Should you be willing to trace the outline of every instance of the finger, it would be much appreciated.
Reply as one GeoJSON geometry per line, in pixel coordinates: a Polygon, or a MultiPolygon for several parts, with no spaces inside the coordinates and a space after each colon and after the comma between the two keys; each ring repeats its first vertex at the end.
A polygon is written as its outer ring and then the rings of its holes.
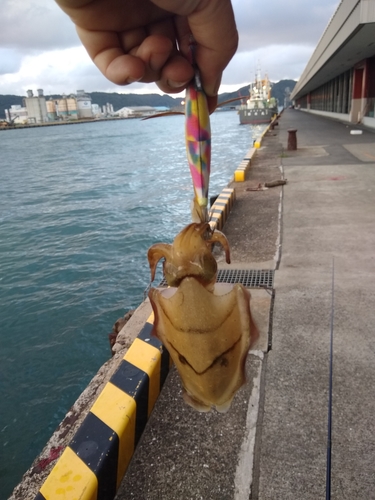
{"type": "Polygon", "coordinates": [[[174,51],[174,45],[168,37],[160,35],[153,35],[146,38],[139,47],[131,51],[131,54],[141,59],[145,65],[145,72],[142,81],[147,82],[152,82],[160,79],[162,69],[174,51]]]}
{"type": "Polygon", "coordinates": [[[194,76],[194,72],[193,68],[186,58],[176,52],[167,62],[162,69],[161,78],[156,82],[158,86],[163,92],[170,93],[178,93],[184,90],[194,76]]]}
{"type": "Polygon", "coordinates": [[[176,43],[177,42],[175,24],[173,19],[168,19],[153,23],[146,29],[151,37],[160,36],[164,36],[168,37],[172,45],[170,54],[168,60],[166,59],[158,69],[161,73],[154,80],[158,82],[159,88],[165,92],[179,92],[185,88],[192,78],[194,74],[194,71],[190,64],[179,53],[176,43]]]}
{"type": "MultiPolygon", "coordinates": [[[[177,93],[182,92],[191,81],[194,75],[194,71],[191,66],[185,58],[179,55],[174,55],[163,69],[162,78],[161,80],[156,82],[161,91],[168,93],[177,93]],[[183,80],[183,75],[189,75],[189,77],[184,81],[179,82],[179,80],[183,80]],[[184,70],[181,68],[184,66],[184,70]]],[[[214,112],[217,106],[218,96],[207,96],[207,102],[209,113],[214,112]]]]}
{"type": "Polygon", "coordinates": [[[143,28],[139,28],[137,29],[133,29],[118,33],[119,44],[125,53],[130,53],[134,49],[139,47],[143,42],[147,36],[147,31],[143,28]]]}
{"type": "Polygon", "coordinates": [[[207,96],[207,101],[208,109],[210,114],[214,112],[217,107],[218,101],[218,97],[217,95],[215,96],[207,96]]]}
{"type": "Polygon", "coordinates": [[[112,82],[119,85],[125,85],[142,79],[145,73],[145,64],[141,59],[132,55],[125,54],[117,34],[112,32],[98,31],[90,31],[77,27],[77,32],[90,57],[102,73],[112,82]]]}

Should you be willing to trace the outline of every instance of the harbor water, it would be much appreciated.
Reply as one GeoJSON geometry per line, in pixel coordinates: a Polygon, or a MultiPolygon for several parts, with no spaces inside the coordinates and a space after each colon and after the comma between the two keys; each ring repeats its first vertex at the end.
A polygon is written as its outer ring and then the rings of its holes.
{"type": "MultiPolygon", "coordinates": [[[[107,121],[76,125],[8,130],[0,133],[0,460],[0,499],[6,499],[79,395],[99,368],[110,356],[108,336],[116,320],[141,303],[150,280],[146,249],[156,242],[171,242],[176,234],[190,221],[190,202],[193,196],[192,184],[185,154],[184,119],[181,115],[146,121],[136,120],[107,121]]],[[[236,167],[264,126],[240,126],[237,112],[216,112],[212,117],[212,166],[209,196],[217,195],[229,182],[236,167]]]]}

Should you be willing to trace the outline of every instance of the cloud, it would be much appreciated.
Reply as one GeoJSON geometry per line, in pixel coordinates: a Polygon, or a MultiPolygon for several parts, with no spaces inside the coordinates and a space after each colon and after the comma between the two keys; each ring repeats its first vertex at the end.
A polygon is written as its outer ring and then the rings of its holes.
{"type": "MultiPolygon", "coordinates": [[[[20,67],[15,67],[16,60],[12,61],[11,54],[9,64],[3,64],[9,70],[0,79],[0,93],[6,94],[25,95],[28,89],[35,90],[42,87],[45,94],[68,94],[75,93],[77,89],[83,89],[89,92],[97,91],[110,92],[137,92],[141,93],[160,92],[156,85],[138,83],[122,87],[114,85],[105,78],[93,63],[82,46],[67,49],[57,50],[41,53],[37,55],[28,55],[23,57],[20,67]]],[[[16,62],[20,64],[20,57],[16,62]]]]}
{"type": "Polygon", "coordinates": [[[74,47],[63,50],[57,50],[41,53],[37,55],[28,55],[23,58],[21,67],[17,75],[7,75],[8,83],[13,83],[17,90],[24,94],[29,89],[43,88],[46,93],[71,93],[81,86],[78,85],[90,80],[90,71],[97,71],[93,66],[91,61],[83,47],[74,47]]]}
{"type": "Polygon", "coordinates": [[[0,75],[4,75],[8,74],[17,73],[21,67],[22,58],[22,54],[16,51],[16,50],[4,48],[0,48],[0,75]]]}
{"type": "Polygon", "coordinates": [[[229,64],[225,71],[222,84],[240,87],[253,81],[258,68],[259,67],[262,74],[267,73],[270,79],[275,82],[284,79],[298,79],[304,68],[313,50],[314,47],[286,45],[272,45],[266,46],[248,52],[239,52],[229,64]]]}
{"type": "Polygon", "coordinates": [[[247,4],[242,0],[233,0],[233,4],[238,31],[240,36],[239,51],[247,51],[270,45],[307,45],[315,47],[324,29],[339,3],[339,0],[315,0],[308,2],[297,0],[285,0],[281,2],[273,0],[264,0],[260,3],[250,0],[247,4]]]}
{"type": "Polygon", "coordinates": [[[71,47],[81,45],[73,24],[69,19],[52,0],[24,0],[20,1],[14,0],[1,0],[0,5],[1,31],[0,29],[0,47],[19,50],[24,54],[40,53],[41,51],[52,50],[59,48],[71,47]]]}

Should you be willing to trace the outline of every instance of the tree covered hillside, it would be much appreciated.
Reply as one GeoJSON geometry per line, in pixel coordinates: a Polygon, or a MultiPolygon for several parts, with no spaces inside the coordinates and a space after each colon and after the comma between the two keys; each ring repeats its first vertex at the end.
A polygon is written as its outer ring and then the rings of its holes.
{"type": "Polygon", "coordinates": [[[23,103],[22,101],[23,97],[22,96],[10,95],[0,95],[0,120],[5,118],[5,109],[9,109],[12,105],[21,105],[21,107],[23,103]]]}

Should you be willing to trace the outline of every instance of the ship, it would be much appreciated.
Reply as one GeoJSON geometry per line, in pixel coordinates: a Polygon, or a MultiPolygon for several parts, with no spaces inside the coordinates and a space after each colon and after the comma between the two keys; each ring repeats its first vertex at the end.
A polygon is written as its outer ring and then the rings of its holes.
{"type": "Polygon", "coordinates": [[[278,113],[278,106],[277,99],[271,96],[271,83],[266,75],[262,80],[259,69],[254,83],[250,84],[249,93],[249,99],[247,99],[246,103],[240,105],[239,110],[239,114],[240,124],[256,124],[269,123],[272,119],[274,115],[278,113]]]}

